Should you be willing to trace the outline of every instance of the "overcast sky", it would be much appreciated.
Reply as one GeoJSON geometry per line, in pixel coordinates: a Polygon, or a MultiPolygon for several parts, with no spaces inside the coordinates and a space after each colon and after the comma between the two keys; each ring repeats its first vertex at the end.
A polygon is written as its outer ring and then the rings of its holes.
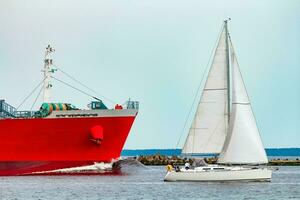
{"type": "MultiPolygon", "coordinates": [[[[118,0],[104,1],[72,0],[26,1],[0,0],[0,69],[1,76],[0,97],[16,107],[22,100],[42,79],[42,75],[44,48],[50,43],[56,50],[54,57],[55,64],[101,94],[121,103],[129,98],[140,101],[140,111],[124,148],[174,148],[182,132],[181,148],[193,116],[189,118],[186,129],[182,131],[186,118],[223,21],[227,16],[232,18],[229,27],[241,69],[265,147],[300,147],[300,1],[296,0],[281,1],[267,0],[259,1],[247,0],[243,1],[227,0],[226,4],[216,0],[205,1],[193,0],[118,0]]],[[[53,80],[53,102],[70,102],[83,108],[88,104],[91,98],[69,88],[53,80]]],[[[36,94],[20,109],[30,109],[36,94]]],[[[56,76],[70,83],[70,79],[57,71],[56,76]]],[[[36,108],[42,104],[40,98],[36,108]]],[[[193,106],[193,114],[197,107],[193,106]]],[[[75,87],[81,87],[75,83],[75,87]]],[[[112,105],[106,101],[107,105],[112,105]]]]}

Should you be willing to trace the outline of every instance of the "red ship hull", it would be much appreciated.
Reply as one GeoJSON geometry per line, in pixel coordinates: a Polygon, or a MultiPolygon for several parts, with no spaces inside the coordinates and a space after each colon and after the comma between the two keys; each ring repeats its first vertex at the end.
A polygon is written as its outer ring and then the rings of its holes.
{"type": "Polygon", "coordinates": [[[80,166],[91,165],[95,162],[110,162],[114,159],[118,159],[136,115],[132,116],[118,116],[71,118],[54,118],[32,119],[6,119],[0,120],[0,175],[25,175],[40,172],[80,166]],[[100,126],[103,128],[103,141],[99,144],[91,140],[91,127],[100,126]]]}

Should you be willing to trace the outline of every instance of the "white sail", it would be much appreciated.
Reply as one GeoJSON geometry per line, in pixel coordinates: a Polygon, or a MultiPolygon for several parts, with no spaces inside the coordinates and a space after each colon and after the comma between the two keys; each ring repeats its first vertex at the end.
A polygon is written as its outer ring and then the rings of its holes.
{"type": "Polygon", "coordinates": [[[228,49],[226,43],[226,30],[224,26],[221,34],[218,43],[209,73],[203,91],[200,101],[186,140],[182,152],[184,154],[195,154],[216,153],[220,153],[224,143],[228,125],[227,110],[227,96],[228,88],[227,90],[228,62],[228,49]]]}
{"type": "Polygon", "coordinates": [[[263,146],[251,107],[250,103],[245,87],[241,74],[234,50],[231,43],[230,44],[232,69],[232,108],[230,118],[229,129],[224,146],[223,150],[219,157],[218,161],[219,163],[234,164],[263,164],[268,162],[267,156],[263,146]]]}

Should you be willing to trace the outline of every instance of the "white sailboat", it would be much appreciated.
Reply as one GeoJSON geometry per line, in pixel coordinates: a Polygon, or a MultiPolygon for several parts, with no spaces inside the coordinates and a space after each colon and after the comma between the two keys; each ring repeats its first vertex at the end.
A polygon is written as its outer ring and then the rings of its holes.
{"type": "Polygon", "coordinates": [[[172,170],[167,173],[164,179],[166,181],[264,181],[271,181],[272,170],[264,166],[268,161],[259,133],[246,89],[244,84],[235,53],[228,31],[226,19],[223,27],[208,75],[197,110],[182,151],[183,154],[206,154],[211,153],[218,154],[217,165],[208,165],[197,167],[193,169],[182,169],[178,172],[172,170]]]}

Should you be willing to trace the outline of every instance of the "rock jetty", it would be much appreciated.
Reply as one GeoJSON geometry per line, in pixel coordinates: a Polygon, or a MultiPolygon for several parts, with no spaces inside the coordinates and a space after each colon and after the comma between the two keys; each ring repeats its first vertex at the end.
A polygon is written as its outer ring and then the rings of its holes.
{"type": "MultiPolygon", "coordinates": [[[[193,160],[190,158],[183,158],[176,156],[165,156],[158,154],[154,155],[146,156],[140,156],[137,158],[139,162],[140,162],[145,165],[166,165],[171,164],[180,165],[184,165],[186,162],[193,163],[193,160]]],[[[215,164],[217,159],[214,157],[210,157],[212,158],[204,158],[205,162],[209,164],[215,164]]]]}
{"type": "Polygon", "coordinates": [[[297,157],[296,159],[273,159],[269,161],[268,165],[275,166],[300,166],[300,161],[297,157]]]}
{"type": "MultiPolygon", "coordinates": [[[[155,155],[143,156],[136,157],[138,161],[145,165],[166,165],[171,164],[180,165],[184,165],[188,161],[191,165],[193,162],[192,158],[173,156],[166,156],[158,154],[155,155]]],[[[269,161],[268,165],[273,166],[300,166],[300,161],[297,157],[296,159],[275,159],[269,160],[269,161]]],[[[215,164],[218,158],[214,157],[206,157],[208,158],[204,158],[205,162],[209,164],[215,164]]]]}

